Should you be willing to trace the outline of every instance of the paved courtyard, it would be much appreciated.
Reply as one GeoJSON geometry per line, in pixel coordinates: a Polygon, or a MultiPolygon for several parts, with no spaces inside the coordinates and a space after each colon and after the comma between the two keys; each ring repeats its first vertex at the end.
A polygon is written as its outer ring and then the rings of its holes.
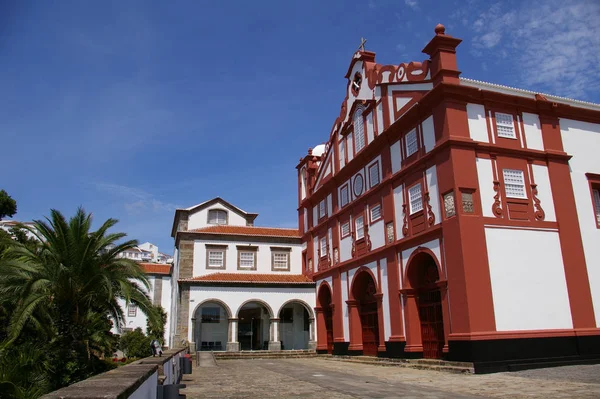
{"type": "Polygon", "coordinates": [[[600,365],[563,367],[481,375],[463,375],[432,371],[351,363],[317,358],[292,359],[220,360],[216,367],[194,367],[193,374],[184,376],[183,382],[188,386],[182,392],[189,398],[304,398],[308,399],[369,398],[448,398],[600,398],[600,365]]]}

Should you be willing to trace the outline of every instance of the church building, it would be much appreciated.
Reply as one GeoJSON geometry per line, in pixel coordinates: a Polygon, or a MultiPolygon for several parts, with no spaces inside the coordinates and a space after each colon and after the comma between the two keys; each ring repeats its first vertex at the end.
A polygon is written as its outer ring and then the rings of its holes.
{"type": "Polygon", "coordinates": [[[187,343],[196,351],[284,350],[315,349],[315,283],[302,272],[301,258],[302,248],[301,238],[298,229],[259,227],[253,226],[258,214],[247,212],[218,197],[188,208],[176,210],[172,231],[175,244],[171,314],[177,316],[171,318],[169,342],[171,347],[187,343]]]}
{"type": "MultiPolygon", "coordinates": [[[[407,358],[429,358],[473,362],[477,373],[547,365],[600,361],[600,105],[462,78],[456,55],[461,40],[448,35],[440,24],[424,49],[425,61],[385,65],[377,64],[375,54],[362,48],[354,54],[346,73],[347,84],[340,109],[325,143],[308,150],[298,165],[298,216],[301,238],[287,245],[302,252],[302,272],[316,284],[317,349],[321,353],[407,358]]],[[[183,280],[191,282],[209,272],[202,269],[207,241],[197,241],[194,251],[201,259],[183,280]]],[[[190,312],[210,296],[190,293],[190,312]]],[[[238,243],[229,245],[227,260],[235,254],[238,243]]],[[[235,303],[227,317],[232,317],[240,306],[235,303]]]]}

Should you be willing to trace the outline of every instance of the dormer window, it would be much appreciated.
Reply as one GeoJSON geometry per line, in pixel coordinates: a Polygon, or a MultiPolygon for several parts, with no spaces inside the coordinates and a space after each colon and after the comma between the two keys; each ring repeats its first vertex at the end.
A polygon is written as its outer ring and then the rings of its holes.
{"type": "Polygon", "coordinates": [[[209,210],[208,217],[208,224],[212,224],[225,225],[227,224],[227,211],[223,210],[215,209],[211,210],[209,210]]]}

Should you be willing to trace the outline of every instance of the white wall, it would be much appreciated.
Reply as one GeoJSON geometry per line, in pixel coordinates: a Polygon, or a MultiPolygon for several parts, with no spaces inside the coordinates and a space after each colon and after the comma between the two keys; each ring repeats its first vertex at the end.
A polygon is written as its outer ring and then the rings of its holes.
{"type": "MultiPolygon", "coordinates": [[[[352,248],[351,235],[348,236],[342,239],[340,239],[340,249],[339,247],[340,262],[343,262],[348,260],[351,259],[351,252],[352,248]]],[[[341,236],[341,230],[340,232],[340,238],[341,236]]]]}
{"type": "Polygon", "coordinates": [[[432,150],[435,146],[435,132],[434,128],[433,115],[424,120],[421,126],[422,126],[423,138],[425,151],[426,153],[432,150]]]}
{"type": "Polygon", "coordinates": [[[554,204],[548,170],[547,166],[537,165],[533,164],[532,167],[534,179],[537,185],[538,193],[537,197],[540,201],[540,205],[544,211],[545,215],[545,221],[549,221],[554,222],[556,219],[554,204]]]}
{"type": "MultiPolygon", "coordinates": [[[[342,272],[341,275],[342,299],[342,303],[343,329],[344,341],[349,342],[349,322],[348,307],[346,303],[348,299],[348,272],[342,272]]],[[[336,295],[336,294],[332,292],[332,295],[336,295]]]]}
{"type": "Polygon", "coordinates": [[[165,334],[164,336],[168,343],[168,341],[171,330],[171,305],[172,291],[171,293],[172,285],[172,280],[170,276],[162,276],[162,286],[161,305],[167,314],[167,320],[165,326],[165,334]]]}
{"type": "Polygon", "coordinates": [[[391,315],[390,312],[389,291],[388,288],[388,278],[387,259],[385,258],[380,259],[381,281],[381,291],[383,294],[383,314],[384,326],[383,324],[384,332],[384,340],[388,341],[391,334],[391,328],[390,319],[393,317],[397,317],[397,315],[391,315]]]}
{"type": "Polygon", "coordinates": [[[129,399],[155,399],[157,396],[158,376],[158,372],[156,371],[133,392],[129,397],[129,399]]]}
{"type": "Polygon", "coordinates": [[[301,244],[277,243],[263,243],[253,242],[249,236],[248,241],[236,241],[238,242],[215,240],[208,240],[198,239],[194,241],[193,275],[198,276],[220,272],[225,273],[251,273],[274,274],[302,274],[302,264],[301,262],[302,250],[301,244]],[[206,269],[206,244],[213,245],[227,245],[226,256],[226,268],[221,270],[217,269],[206,269]],[[258,246],[256,270],[237,270],[237,263],[238,251],[237,246],[258,246]],[[271,257],[271,247],[292,248],[290,255],[290,271],[272,271],[271,266],[272,262],[271,257]]]}
{"type": "Polygon", "coordinates": [[[485,231],[488,255],[495,318],[497,331],[535,330],[552,329],[568,329],[573,328],[560,243],[557,231],[508,229],[487,227],[485,231]]]}
{"type": "Polygon", "coordinates": [[[483,216],[490,217],[494,216],[492,209],[492,206],[494,202],[495,191],[493,189],[493,175],[492,162],[490,159],[480,158],[476,158],[476,165],[478,176],[480,198],[482,206],[482,212],[483,216]]]}
{"type": "Polygon", "coordinates": [[[588,180],[584,173],[591,173],[600,174],[600,158],[597,153],[600,148],[600,124],[595,124],[565,119],[559,119],[564,150],[569,154],[573,156],[569,162],[571,169],[571,176],[585,256],[596,322],[597,326],[600,327],[600,269],[599,265],[600,253],[600,229],[596,228],[594,210],[588,180]]]}
{"type": "Polygon", "coordinates": [[[485,114],[485,110],[484,106],[480,104],[467,103],[467,109],[468,123],[470,136],[474,141],[485,142],[489,142],[489,139],[485,114]]]}
{"type": "Polygon", "coordinates": [[[243,226],[247,225],[246,219],[242,215],[238,214],[220,202],[216,202],[210,206],[189,215],[188,224],[188,230],[211,226],[213,226],[207,223],[208,219],[208,214],[209,210],[213,209],[217,209],[226,210],[228,213],[228,225],[243,226]]]}
{"type": "Polygon", "coordinates": [[[432,211],[435,216],[435,224],[440,223],[442,219],[440,203],[440,196],[439,189],[437,181],[437,176],[436,167],[435,165],[430,168],[426,170],[426,179],[430,197],[430,201],[429,201],[432,211]]]}
{"type": "Polygon", "coordinates": [[[398,140],[390,146],[391,161],[392,167],[392,175],[398,172],[401,168],[401,161],[402,161],[400,145],[400,140],[398,140]]]}
{"type": "Polygon", "coordinates": [[[395,225],[396,223],[395,232],[396,238],[397,240],[403,238],[403,235],[402,231],[404,216],[402,208],[403,204],[403,184],[393,189],[393,193],[395,216],[395,225]]]}
{"type": "MultiPolygon", "coordinates": [[[[217,299],[222,301],[227,304],[232,313],[232,318],[236,316],[243,303],[250,300],[261,300],[267,303],[273,312],[274,317],[278,317],[280,309],[287,301],[294,300],[298,300],[304,302],[312,310],[316,305],[315,287],[303,288],[285,288],[275,287],[271,288],[233,287],[224,287],[192,286],[190,289],[190,298],[188,328],[188,340],[193,341],[191,336],[192,332],[192,324],[191,319],[197,306],[210,299],[217,299]]],[[[314,311],[311,311],[310,317],[314,317],[314,311]]]]}
{"type": "MultiPolygon", "coordinates": [[[[371,250],[374,250],[385,245],[385,233],[384,220],[380,218],[380,220],[369,226],[369,237],[371,241],[371,250]]],[[[370,215],[369,218],[370,220],[370,215]]]]}
{"type": "Polygon", "coordinates": [[[534,114],[527,113],[523,113],[523,119],[524,131],[527,147],[531,149],[542,150],[543,152],[544,148],[540,122],[538,115],[534,114]]]}

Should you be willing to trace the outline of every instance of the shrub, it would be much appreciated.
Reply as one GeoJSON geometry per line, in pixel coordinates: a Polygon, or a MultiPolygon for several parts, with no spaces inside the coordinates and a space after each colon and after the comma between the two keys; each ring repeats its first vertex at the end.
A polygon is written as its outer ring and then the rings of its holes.
{"type": "Polygon", "coordinates": [[[150,345],[151,339],[144,334],[141,328],[137,327],[134,331],[126,332],[121,336],[119,345],[121,350],[130,358],[142,358],[150,356],[152,354],[150,345]]]}

